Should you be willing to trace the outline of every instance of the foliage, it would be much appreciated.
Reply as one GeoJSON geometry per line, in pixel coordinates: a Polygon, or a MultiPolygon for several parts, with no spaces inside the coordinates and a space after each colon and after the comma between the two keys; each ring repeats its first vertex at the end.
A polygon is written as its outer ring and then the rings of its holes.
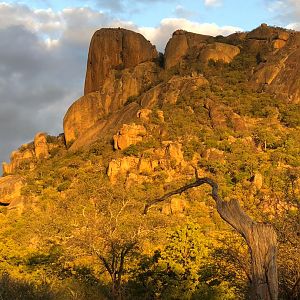
{"type": "MultiPolygon", "coordinates": [[[[282,99],[248,84],[252,70],[263,57],[263,53],[259,56],[243,46],[243,51],[229,64],[218,62],[201,63],[198,58],[189,57],[190,61],[164,72],[160,79],[167,81],[174,75],[190,76],[193,72],[203,74],[210,83],[180,95],[176,104],[164,103],[157,108],[163,111],[165,122],[152,115],[150,123],[144,124],[149,134],[143,141],[122,151],[114,151],[110,140],[104,138],[96,142],[84,151],[69,152],[60,148],[53,148],[49,159],[38,162],[34,170],[30,170],[29,162],[21,165],[18,173],[27,181],[21,192],[26,204],[22,211],[0,209],[0,272],[4,274],[0,280],[0,298],[7,299],[110,299],[114,298],[135,299],[242,299],[248,298],[249,266],[249,256],[243,243],[219,217],[206,189],[191,191],[185,195],[188,204],[184,213],[165,215],[163,205],[156,207],[147,216],[141,215],[146,201],[157,198],[166,192],[192,179],[194,167],[207,176],[213,176],[219,184],[221,196],[225,199],[238,199],[246,211],[259,221],[272,223],[277,230],[279,242],[278,262],[281,299],[299,299],[299,245],[300,165],[299,104],[286,104],[282,99]],[[166,168],[167,163],[159,156],[155,158],[159,163],[147,181],[130,184],[120,175],[115,186],[111,184],[105,174],[110,161],[126,156],[154,158],[153,149],[162,150],[164,140],[182,143],[185,164],[181,167],[169,160],[170,169],[166,168]],[[214,126],[211,113],[205,104],[208,99],[228,112],[240,114],[247,126],[245,131],[234,129],[227,115],[225,125],[214,126]],[[258,173],[262,176],[261,188],[253,183],[258,173]]],[[[48,136],[47,141],[55,144],[59,143],[57,138],[48,136]]],[[[131,97],[127,101],[136,101],[138,97],[131,97]]]]}

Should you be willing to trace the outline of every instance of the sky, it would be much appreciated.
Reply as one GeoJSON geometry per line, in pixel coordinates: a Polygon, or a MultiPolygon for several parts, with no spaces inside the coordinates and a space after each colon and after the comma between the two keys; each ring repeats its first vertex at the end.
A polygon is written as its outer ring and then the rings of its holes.
{"type": "Polygon", "coordinates": [[[300,0],[139,0],[90,0],[86,1],[76,0],[50,0],[0,1],[0,161],[9,161],[9,153],[23,144],[33,140],[35,133],[42,131],[55,136],[62,132],[63,117],[69,106],[83,94],[83,89],[88,49],[92,34],[98,29],[104,27],[122,27],[140,32],[157,47],[159,51],[164,52],[165,45],[175,30],[182,29],[198,33],[213,35],[226,35],[238,31],[249,31],[263,23],[300,30],[300,0]]]}

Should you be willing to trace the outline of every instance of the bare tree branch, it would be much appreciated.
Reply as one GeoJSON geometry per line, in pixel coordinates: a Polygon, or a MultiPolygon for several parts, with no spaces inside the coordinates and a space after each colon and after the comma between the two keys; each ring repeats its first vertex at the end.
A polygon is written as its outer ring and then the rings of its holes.
{"type": "Polygon", "coordinates": [[[247,243],[251,257],[251,264],[252,292],[251,299],[260,300],[278,300],[278,281],[276,257],[277,257],[277,236],[272,226],[268,224],[258,223],[251,219],[241,208],[237,200],[223,201],[218,194],[218,184],[213,180],[207,177],[199,178],[197,172],[195,172],[196,180],[192,183],[186,185],[174,191],[168,193],[160,198],[150,201],[145,205],[144,214],[146,214],[151,206],[164,201],[174,195],[182,193],[192,188],[207,184],[212,188],[211,196],[215,201],[217,206],[217,210],[221,217],[225,221],[241,234],[247,243]]]}

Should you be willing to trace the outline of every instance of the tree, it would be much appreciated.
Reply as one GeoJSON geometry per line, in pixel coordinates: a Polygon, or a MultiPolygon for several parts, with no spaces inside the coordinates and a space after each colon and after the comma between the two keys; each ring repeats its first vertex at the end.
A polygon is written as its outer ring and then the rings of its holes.
{"type": "Polygon", "coordinates": [[[274,300],[278,299],[278,281],[276,257],[277,255],[277,236],[275,231],[271,225],[253,221],[241,208],[237,200],[234,199],[227,202],[220,198],[218,191],[218,184],[213,180],[209,178],[198,178],[198,175],[196,171],[196,180],[192,183],[186,185],[174,191],[170,192],[159,198],[147,203],[144,210],[145,214],[151,206],[155,204],[163,201],[174,195],[182,193],[190,189],[206,184],[210,185],[212,189],[212,196],[216,203],[218,212],[223,219],[242,235],[248,245],[251,258],[251,272],[250,276],[251,290],[251,299],[258,300],[274,300]]]}
{"type": "MultiPolygon", "coordinates": [[[[144,233],[143,228],[143,217],[140,213],[141,205],[138,205],[128,189],[126,191],[123,185],[118,186],[110,186],[107,181],[99,180],[90,180],[83,183],[80,187],[81,198],[87,198],[83,200],[83,207],[82,212],[77,221],[79,230],[73,238],[83,252],[95,257],[101,268],[101,273],[108,275],[110,280],[111,299],[123,299],[123,283],[134,259],[134,256],[141,246],[141,239],[144,233]]],[[[79,193],[76,189],[75,193],[79,193]]],[[[80,197],[79,195],[74,197],[80,197]]]]}
{"type": "Polygon", "coordinates": [[[108,247],[108,250],[106,254],[102,254],[96,250],[95,251],[100,260],[103,264],[106,270],[109,274],[111,279],[112,285],[112,295],[113,299],[122,299],[122,295],[121,291],[122,285],[122,277],[125,272],[125,264],[126,260],[132,253],[137,245],[137,241],[135,242],[130,242],[126,241],[122,242],[118,241],[111,241],[108,247]]]}

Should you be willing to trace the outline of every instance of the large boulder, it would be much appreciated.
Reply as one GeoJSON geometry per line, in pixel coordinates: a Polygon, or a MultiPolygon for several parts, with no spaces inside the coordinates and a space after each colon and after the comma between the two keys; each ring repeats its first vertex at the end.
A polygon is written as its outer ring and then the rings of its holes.
{"type": "Polygon", "coordinates": [[[240,49],[236,46],[231,45],[223,43],[215,42],[216,43],[208,44],[200,53],[200,59],[204,62],[208,62],[211,60],[215,62],[220,61],[224,62],[225,63],[230,63],[234,58],[236,56],[240,53],[240,49]]]}
{"type": "Polygon", "coordinates": [[[129,68],[122,71],[111,70],[104,81],[100,91],[93,92],[85,95],[73,103],[67,112],[64,118],[64,129],[66,141],[68,143],[75,140],[85,131],[90,128],[106,116],[121,109],[131,101],[134,101],[136,97],[149,87],[157,78],[158,68],[156,64],[152,62],[144,62],[133,68],[129,68]]]}
{"type": "Polygon", "coordinates": [[[204,35],[188,32],[183,30],[178,30],[173,33],[172,38],[168,42],[165,51],[165,68],[168,69],[178,64],[183,57],[187,54],[189,50],[195,48],[200,49],[204,47],[209,40],[214,39],[210,36],[204,35]]]}
{"type": "Polygon", "coordinates": [[[137,114],[141,107],[136,103],[134,102],[125,106],[117,112],[111,114],[106,118],[98,120],[95,124],[86,130],[81,134],[79,136],[72,145],[69,149],[72,151],[75,151],[79,149],[85,148],[95,142],[100,138],[106,138],[111,139],[112,136],[117,133],[120,128],[126,123],[129,123],[137,119],[137,114]]]}
{"type": "Polygon", "coordinates": [[[252,78],[252,80],[262,86],[266,90],[270,92],[275,93],[280,97],[288,102],[299,103],[300,101],[300,32],[287,32],[278,30],[272,35],[276,37],[271,43],[273,50],[266,53],[264,61],[255,69],[252,78]]]}
{"type": "Polygon", "coordinates": [[[67,145],[74,141],[86,130],[92,126],[100,119],[105,115],[105,108],[102,103],[100,92],[95,92],[84,96],[79,99],[72,104],[68,110],[64,118],[63,123],[65,137],[67,145]]]}
{"type": "Polygon", "coordinates": [[[231,62],[234,57],[240,53],[240,49],[236,46],[224,43],[217,42],[215,38],[210,36],[192,33],[186,31],[178,30],[174,32],[172,37],[167,44],[165,52],[165,69],[169,69],[173,67],[179,63],[184,59],[189,56],[194,57],[199,57],[201,61],[208,62],[209,60],[218,61],[220,60],[226,63],[231,62]]]}
{"type": "Polygon", "coordinates": [[[89,51],[86,76],[84,93],[85,95],[92,92],[98,91],[104,82],[111,69],[123,70],[122,69],[134,67],[141,63],[153,60],[157,58],[158,54],[154,46],[140,34],[132,31],[120,28],[116,29],[112,28],[104,28],[95,32],[92,38],[89,51]]]}
{"type": "Polygon", "coordinates": [[[118,149],[122,150],[125,149],[131,145],[137,144],[137,143],[142,141],[143,137],[144,136],[145,136],[147,132],[144,126],[142,125],[137,125],[133,123],[134,124],[124,124],[117,134],[113,136],[114,143],[114,147],[117,151],[118,149]]]}
{"type": "Polygon", "coordinates": [[[3,177],[0,177],[0,206],[9,206],[12,202],[16,202],[15,203],[21,199],[21,189],[23,185],[21,178],[22,177],[11,175],[3,177]]]}

